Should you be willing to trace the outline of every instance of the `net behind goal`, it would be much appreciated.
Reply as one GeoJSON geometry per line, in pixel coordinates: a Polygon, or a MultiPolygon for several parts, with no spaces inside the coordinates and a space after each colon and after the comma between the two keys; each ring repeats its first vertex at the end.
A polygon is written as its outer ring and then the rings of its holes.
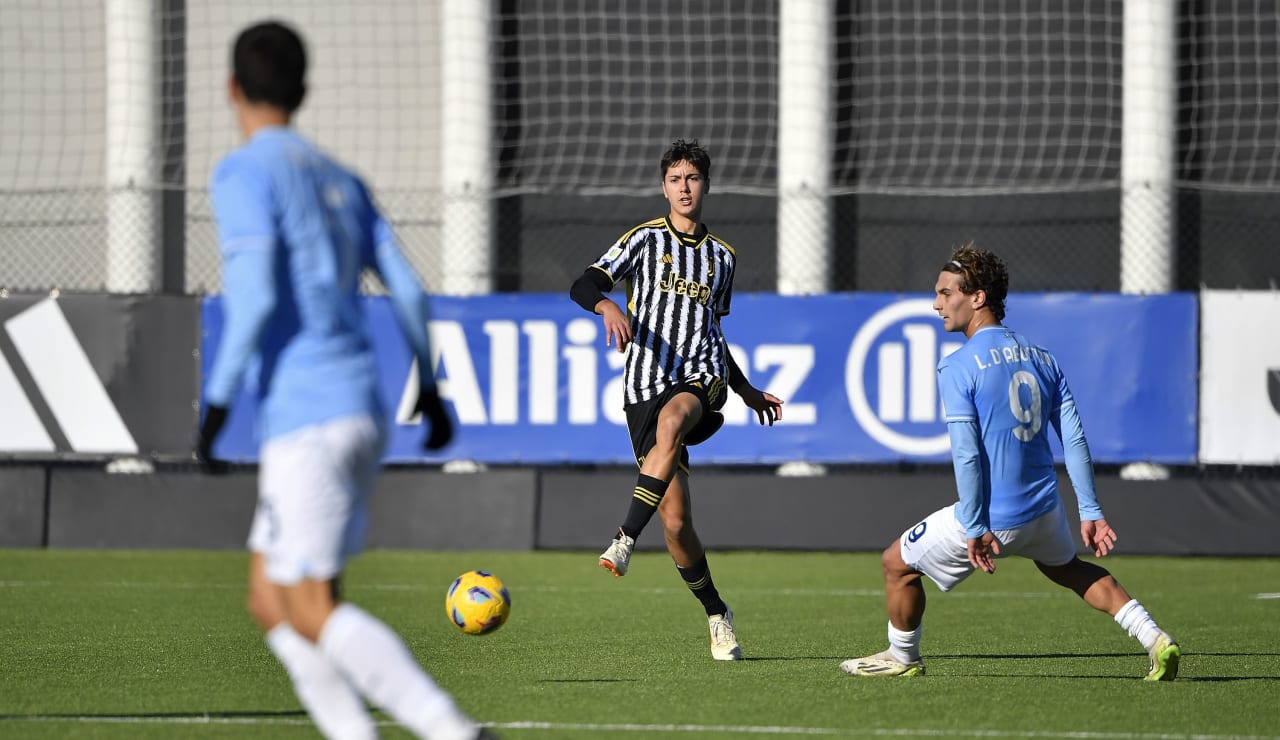
{"type": "MultiPolygon", "coordinates": [[[[217,252],[205,189],[212,166],[239,139],[225,101],[229,40],[242,25],[268,17],[285,19],[304,31],[314,64],[299,128],[370,179],[420,272],[435,283],[451,238],[441,223],[446,122],[468,95],[445,98],[440,27],[449,6],[438,0],[229,0],[50,0],[0,4],[0,280],[10,290],[101,290],[112,282],[111,244],[152,238],[175,201],[180,211],[177,239],[185,243],[182,291],[217,291],[217,252]]],[[[1048,278],[1071,266],[1050,261],[1076,244],[1098,245],[1101,270],[1117,270],[1116,196],[1122,184],[1124,0],[1036,3],[1025,0],[829,0],[823,5],[830,48],[825,117],[831,228],[811,235],[836,247],[828,272],[851,278],[835,288],[896,289],[916,282],[903,261],[915,244],[957,242],[977,233],[1002,244],[1043,243],[1048,278]],[[1009,196],[998,208],[975,199],[1009,196]]],[[[495,271],[507,271],[509,289],[561,289],[557,264],[578,265],[632,223],[658,214],[657,158],[671,139],[698,138],[712,152],[717,225],[749,253],[767,291],[776,257],[780,162],[809,141],[782,127],[793,82],[782,40],[791,4],[779,0],[655,0],[604,4],[591,0],[498,0],[490,3],[487,79],[491,141],[495,271]]],[[[1176,185],[1185,191],[1266,194],[1280,189],[1280,14],[1269,3],[1209,0],[1177,4],[1176,185]]],[[[1114,289],[1113,282],[1082,275],[1064,288],[1114,289]]],[[[143,273],[157,268],[146,261],[123,267],[143,273]]],[[[806,218],[782,228],[814,229],[806,218]]],[[[1260,242],[1271,232],[1250,227],[1260,242]]]]}
{"type": "Polygon", "coordinates": [[[1015,0],[958,3],[939,0],[906,4],[889,0],[838,3],[834,180],[841,189],[863,192],[901,191],[949,193],[1000,190],[1060,190],[1114,186],[1119,177],[1122,37],[1120,2],[1108,0],[1033,5],[1015,0]]]}

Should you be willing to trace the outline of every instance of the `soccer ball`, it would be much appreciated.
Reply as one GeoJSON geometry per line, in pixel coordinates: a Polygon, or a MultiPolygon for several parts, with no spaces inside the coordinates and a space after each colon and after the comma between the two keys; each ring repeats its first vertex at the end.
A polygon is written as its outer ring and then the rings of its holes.
{"type": "Polygon", "coordinates": [[[473,570],[458,576],[449,587],[446,598],[446,612],[451,622],[464,633],[475,635],[488,634],[498,629],[507,619],[511,606],[511,599],[507,588],[499,578],[485,571],[473,570]]]}

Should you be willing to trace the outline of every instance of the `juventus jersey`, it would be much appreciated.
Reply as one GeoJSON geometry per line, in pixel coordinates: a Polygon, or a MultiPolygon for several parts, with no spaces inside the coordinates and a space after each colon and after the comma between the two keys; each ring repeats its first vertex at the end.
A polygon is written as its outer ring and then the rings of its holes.
{"type": "Polygon", "coordinates": [[[727,379],[726,346],[718,319],[729,313],[736,258],[734,248],[704,229],[695,236],[679,234],[666,217],[643,223],[625,234],[591,266],[607,274],[614,285],[628,279],[628,303],[633,339],[628,349],[624,374],[626,406],[651,399],[675,384],[698,381],[709,386],[727,379]]]}

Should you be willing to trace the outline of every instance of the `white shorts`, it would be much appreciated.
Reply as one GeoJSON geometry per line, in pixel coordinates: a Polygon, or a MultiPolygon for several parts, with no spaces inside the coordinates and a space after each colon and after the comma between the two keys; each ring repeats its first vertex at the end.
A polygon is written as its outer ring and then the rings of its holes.
{"type": "Polygon", "coordinates": [[[318,425],[306,427],[266,442],[261,449],[258,502],[248,541],[250,551],[264,555],[266,579],[280,585],[293,585],[304,579],[329,580],[341,573],[345,561],[362,550],[368,518],[368,502],[379,467],[385,439],[381,426],[368,415],[343,417],[318,425]]]}
{"type": "MultiPolygon", "coordinates": [[[[929,577],[943,591],[949,591],[969,576],[975,570],[968,559],[968,537],[956,518],[954,504],[937,511],[902,534],[900,539],[901,555],[907,565],[929,577]]],[[[1019,555],[1049,566],[1064,565],[1076,556],[1076,546],[1069,529],[1063,507],[1060,501],[1054,510],[1017,528],[993,531],[1002,548],[998,557],[1019,555]]]]}

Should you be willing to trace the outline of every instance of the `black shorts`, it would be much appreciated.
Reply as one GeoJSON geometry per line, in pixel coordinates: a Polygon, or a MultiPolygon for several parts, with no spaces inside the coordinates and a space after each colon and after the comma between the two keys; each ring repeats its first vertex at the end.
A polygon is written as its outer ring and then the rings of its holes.
{"type": "MultiPolygon", "coordinates": [[[[677,393],[688,392],[694,394],[702,405],[702,414],[698,425],[690,433],[690,437],[705,424],[713,424],[713,417],[724,405],[726,398],[723,383],[717,379],[710,383],[710,393],[706,384],[699,382],[687,382],[672,386],[653,398],[626,407],[625,411],[628,428],[638,466],[642,465],[645,457],[656,443],[656,431],[658,419],[662,409],[677,393]]],[[[678,466],[687,473],[689,464],[687,445],[681,445],[678,466]]]]}

